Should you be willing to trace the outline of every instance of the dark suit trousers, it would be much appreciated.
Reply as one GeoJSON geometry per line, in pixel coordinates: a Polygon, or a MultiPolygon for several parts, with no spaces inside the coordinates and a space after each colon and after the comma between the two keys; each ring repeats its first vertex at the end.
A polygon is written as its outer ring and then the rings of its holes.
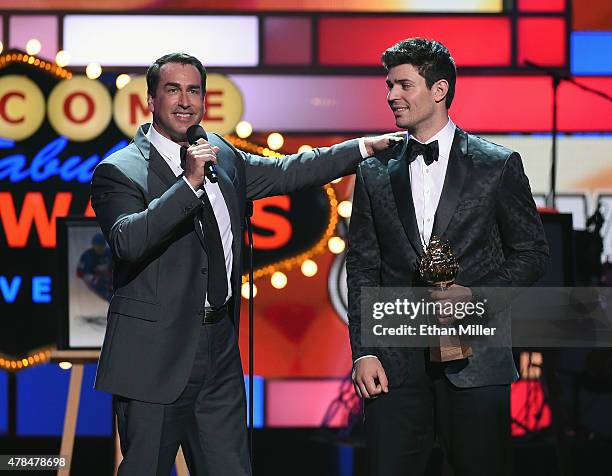
{"type": "Polygon", "coordinates": [[[365,424],[371,476],[420,476],[425,474],[428,461],[436,436],[456,476],[477,476],[506,475],[508,470],[510,445],[510,385],[505,385],[470,388],[459,388],[452,385],[444,375],[441,364],[431,364],[427,352],[410,351],[408,371],[409,376],[401,387],[388,389],[390,393],[365,401],[365,424]]]}
{"type": "Polygon", "coordinates": [[[242,476],[251,474],[246,435],[246,410],[243,374],[235,330],[230,318],[226,316],[220,322],[201,326],[197,352],[187,385],[180,397],[171,404],[157,404],[138,401],[115,396],[113,400],[117,420],[123,458],[118,474],[122,476],[169,476],[180,444],[192,476],[242,476]]]}

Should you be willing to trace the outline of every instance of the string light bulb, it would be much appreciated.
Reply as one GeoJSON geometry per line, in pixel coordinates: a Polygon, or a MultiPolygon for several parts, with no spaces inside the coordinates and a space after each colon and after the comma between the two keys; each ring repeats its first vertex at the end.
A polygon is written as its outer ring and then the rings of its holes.
{"type": "Polygon", "coordinates": [[[42,45],[40,41],[35,38],[31,38],[26,44],[26,52],[30,55],[35,55],[39,54],[42,49],[42,45]]]}
{"type": "Polygon", "coordinates": [[[118,90],[119,90],[125,87],[131,81],[131,77],[127,74],[123,73],[123,74],[118,75],[116,79],[116,86],[118,90]]]}
{"type": "Polygon", "coordinates": [[[347,200],[340,202],[338,206],[338,213],[341,217],[345,218],[349,218],[351,216],[352,210],[352,202],[347,200]]]}
{"type": "Polygon", "coordinates": [[[304,276],[309,277],[315,276],[318,270],[318,266],[316,262],[312,260],[308,259],[302,263],[301,268],[301,272],[302,272],[304,276]]]}
{"type": "Polygon", "coordinates": [[[339,254],[343,252],[346,246],[346,245],[345,241],[341,238],[337,236],[334,236],[329,239],[328,243],[328,247],[331,252],[335,254],[339,254]]]}
{"type": "Polygon", "coordinates": [[[89,79],[96,79],[100,76],[102,72],[102,68],[100,64],[96,63],[89,63],[86,68],[86,74],[89,79]]]}
{"type": "Polygon", "coordinates": [[[271,282],[272,286],[276,289],[280,289],[284,288],[287,284],[288,280],[286,275],[282,272],[281,271],[277,271],[272,274],[271,278],[271,282]]]}
{"type": "Polygon", "coordinates": [[[253,130],[253,128],[251,124],[247,121],[239,121],[235,128],[236,134],[237,134],[239,138],[244,139],[248,137],[252,134],[253,130]]]}
{"type": "MultiPolygon", "coordinates": [[[[241,294],[244,299],[248,299],[249,297],[249,282],[244,282],[241,287],[241,294]]],[[[253,286],[253,297],[256,297],[257,293],[257,287],[254,283],[253,286]]]]}
{"type": "Polygon", "coordinates": [[[67,51],[63,50],[59,50],[56,54],[55,58],[55,62],[58,66],[63,67],[67,67],[70,62],[70,55],[67,51]]]}
{"type": "Polygon", "coordinates": [[[284,137],[279,133],[274,132],[268,135],[267,140],[268,147],[273,150],[278,150],[283,146],[284,142],[284,137]]]}

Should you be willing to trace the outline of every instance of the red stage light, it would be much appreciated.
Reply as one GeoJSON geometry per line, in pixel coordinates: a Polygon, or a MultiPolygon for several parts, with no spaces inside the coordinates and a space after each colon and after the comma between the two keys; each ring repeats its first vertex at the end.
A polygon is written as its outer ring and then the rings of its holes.
{"type": "Polygon", "coordinates": [[[418,36],[437,39],[450,49],[458,66],[510,66],[511,32],[509,17],[492,16],[482,17],[460,16],[462,17],[325,17],[319,19],[319,62],[324,66],[379,66],[382,52],[391,45],[405,38],[418,36]]]}
{"type": "Polygon", "coordinates": [[[549,407],[545,401],[541,384],[539,380],[520,380],[512,384],[511,391],[511,414],[513,421],[511,429],[513,436],[521,436],[530,431],[536,431],[541,430],[547,427],[551,424],[551,412],[549,407]]]}
{"type": "MultiPolygon", "coordinates": [[[[552,129],[552,95],[551,78],[543,76],[522,77],[514,76],[475,76],[463,77],[459,76],[455,98],[450,113],[452,118],[460,125],[470,131],[487,132],[546,132],[552,129]]],[[[605,99],[590,94],[573,85],[563,82],[559,88],[559,132],[597,132],[612,131],[612,117],[609,113],[609,106],[605,99]]],[[[578,80],[583,84],[612,94],[612,79],[604,77],[582,77],[578,80]]]]}
{"type": "Polygon", "coordinates": [[[309,17],[300,18],[298,17],[265,17],[263,24],[263,33],[264,41],[263,56],[265,64],[270,65],[307,65],[311,63],[312,55],[311,49],[312,23],[309,17]]]}
{"type": "Polygon", "coordinates": [[[565,0],[517,0],[517,6],[518,10],[522,12],[562,12],[565,10],[566,2],[565,0]]]}
{"type": "Polygon", "coordinates": [[[566,63],[566,32],[565,21],[563,18],[537,17],[519,18],[517,27],[518,59],[518,64],[523,65],[524,61],[527,60],[547,66],[564,66],[566,63]]]}
{"type": "MultiPolygon", "coordinates": [[[[306,380],[288,379],[286,380],[267,380],[266,385],[266,427],[317,427],[322,425],[326,412],[331,404],[340,394],[343,387],[342,379],[310,379],[306,380]]],[[[346,426],[348,415],[345,408],[340,405],[339,410],[328,424],[332,427],[346,426]]],[[[350,388],[351,395],[355,392],[350,388]]]]}

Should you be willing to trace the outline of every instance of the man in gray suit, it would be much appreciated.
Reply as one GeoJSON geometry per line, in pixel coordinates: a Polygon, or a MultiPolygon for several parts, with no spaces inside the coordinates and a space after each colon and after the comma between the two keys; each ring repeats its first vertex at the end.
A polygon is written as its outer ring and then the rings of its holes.
{"type": "Polygon", "coordinates": [[[463,304],[473,299],[471,286],[531,286],[543,273],[548,253],[542,225],[518,153],[465,132],[455,126],[448,114],[454,95],[456,76],[455,64],[447,49],[438,42],[415,38],[399,42],[383,53],[383,63],[387,71],[388,103],[394,114],[397,126],[407,131],[407,142],[393,154],[381,154],[366,160],[358,167],[350,226],[347,265],[349,327],[354,363],[353,375],[356,391],[365,399],[365,421],[372,476],[424,475],[435,434],[457,476],[505,474],[510,433],[510,384],[518,378],[510,348],[474,345],[472,357],[448,363],[431,363],[427,349],[379,347],[364,348],[361,337],[361,287],[422,287],[418,266],[431,237],[435,235],[449,242],[459,264],[459,271],[453,286],[448,291],[432,293],[434,298],[463,304]]]}
{"type": "Polygon", "coordinates": [[[119,475],[169,475],[179,446],[182,446],[191,475],[236,476],[251,474],[246,438],[244,381],[237,341],[240,308],[241,244],[246,201],[273,195],[286,194],[302,188],[321,184],[353,172],[361,159],[387,147],[394,141],[389,137],[361,139],[278,159],[256,156],[239,151],[217,134],[189,146],[185,131],[203,118],[206,72],[198,59],[185,54],[169,54],[156,61],[147,71],[148,101],[154,123],[142,125],[132,143],[99,163],[92,178],[92,205],[114,258],[114,294],[109,309],[106,334],[98,366],[95,388],[112,393],[123,455],[119,475]],[[204,179],[207,163],[217,163],[218,183],[204,179]]]}

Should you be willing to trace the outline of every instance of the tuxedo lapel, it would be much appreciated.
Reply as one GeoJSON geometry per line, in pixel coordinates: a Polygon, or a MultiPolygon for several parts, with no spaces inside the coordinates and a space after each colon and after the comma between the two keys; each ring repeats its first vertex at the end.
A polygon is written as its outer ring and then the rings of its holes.
{"type": "Polygon", "coordinates": [[[154,147],[150,147],[149,160],[149,165],[151,169],[160,178],[167,188],[169,188],[177,182],[177,178],[166,161],[161,155],[154,147]]]}
{"type": "Polygon", "coordinates": [[[412,195],[408,161],[405,156],[407,146],[406,141],[400,152],[395,158],[389,160],[388,165],[388,171],[393,192],[396,204],[402,224],[407,236],[420,258],[423,254],[423,250],[418,229],[412,195]]]}
{"type": "Polygon", "coordinates": [[[432,236],[441,237],[445,232],[450,221],[456,210],[466,177],[471,164],[470,158],[467,152],[467,134],[457,127],[452,145],[447,168],[444,183],[439,202],[434,219],[434,223],[432,231],[432,236]]]}
{"type": "Polygon", "coordinates": [[[135,145],[137,146],[142,156],[148,161],[150,169],[159,177],[166,187],[166,189],[175,184],[177,179],[170,167],[161,155],[151,144],[147,137],[148,131],[152,124],[145,124],[140,126],[134,140],[135,145]]]}

